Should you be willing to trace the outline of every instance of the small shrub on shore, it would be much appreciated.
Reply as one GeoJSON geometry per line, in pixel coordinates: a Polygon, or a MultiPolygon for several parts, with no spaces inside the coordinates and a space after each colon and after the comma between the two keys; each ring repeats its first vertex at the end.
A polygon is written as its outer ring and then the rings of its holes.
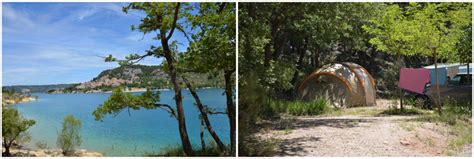
{"type": "Polygon", "coordinates": [[[39,141],[35,143],[37,148],[40,149],[47,149],[48,148],[47,143],[46,141],[39,141]]]}
{"type": "Polygon", "coordinates": [[[273,100],[269,102],[271,108],[277,112],[282,113],[288,113],[290,114],[299,116],[300,115],[319,115],[324,113],[330,110],[327,100],[323,99],[317,99],[311,102],[299,101],[283,101],[273,100]]]}
{"type": "Polygon", "coordinates": [[[80,120],[75,118],[71,115],[67,115],[64,119],[62,123],[62,129],[58,136],[57,142],[57,146],[62,149],[62,153],[66,156],[71,155],[74,153],[75,147],[77,147],[81,145],[81,139],[80,130],[82,125],[80,120]]]}
{"type": "Polygon", "coordinates": [[[21,114],[15,109],[11,108],[2,108],[2,144],[5,150],[5,152],[2,151],[2,156],[12,156],[11,152],[10,154],[10,149],[14,144],[18,144],[27,139],[28,139],[29,135],[27,134],[27,130],[36,123],[34,122],[36,121],[23,118],[21,114]]]}

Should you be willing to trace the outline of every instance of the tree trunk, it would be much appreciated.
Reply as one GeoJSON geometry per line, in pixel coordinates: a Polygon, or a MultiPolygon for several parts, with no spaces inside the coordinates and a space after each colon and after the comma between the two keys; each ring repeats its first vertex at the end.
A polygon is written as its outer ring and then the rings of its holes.
{"type": "Polygon", "coordinates": [[[202,151],[205,151],[206,150],[206,146],[204,138],[204,131],[205,127],[204,120],[201,119],[201,129],[200,133],[201,147],[202,151]]]}
{"type": "Polygon", "coordinates": [[[168,65],[168,73],[171,79],[172,84],[174,89],[175,95],[174,97],[177,109],[177,114],[179,130],[180,135],[182,143],[183,150],[186,157],[187,156],[192,155],[192,146],[190,142],[186,128],[185,115],[182,103],[182,98],[181,89],[177,80],[177,73],[174,64],[175,63],[170,49],[168,43],[168,39],[167,39],[165,31],[161,31],[160,33],[161,39],[161,43],[163,48],[164,54],[164,56],[168,65]]]}
{"type": "MultiPolygon", "coordinates": [[[[472,81],[469,69],[469,64],[470,64],[468,61],[467,66],[467,73],[468,81],[468,85],[472,85],[472,81]]],[[[470,112],[472,109],[472,107],[469,107],[470,112]]]]}
{"type": "Polygon", "coordinates": [[[318,50],[315,50],[314,53],[313,67],[316,68],[318,68],[320,64],[319,63],[319,58],[320,54],[318,50]]]}
{"type": "Polygon", "coordinates": [[[10,145],[4,144],[5,150],[5,152],[1,155],[3,156],[7,156],[7,157],[11,156],[10,149],[10,145]]]}
{"type": "Polygon", "coordinates": [[[264,67],[267,68],[269,67],[271,56],[271,42],[267,44],[266,43],[264,50],[264,67]]]}
{"type": "MultiPolygon", "coordinates": [[[[400,105],[400,111],[403,112],[403,91],[401,87],[399,87],[399,91],[400,105]]],[[[398,50],[397,53],[397,62],[399,67],[398,72],[399,70],[399,74],[400,74],[402,66],[401,63],[400,50],[398,50]]],[[[400,86],[400,81],[398,81],[398,82],[400,86]]]]}
{"type": "MultiPolygon", "coordinates": [[[[299,81],[298,76],[299,78],[299,70],[300,72],[303,68],[303,64],[305,55],[307,48],[307,43],[306,45],[307,40],[306,39],[302,42],[304,43],[302,48],[300,47],[296,47],[297,51],[299,55],[299,56],[295,72],[291,81],[291,83],[295,86],[296,86],[298,81],[299,81]]],[[[290,92],[293,94],[294,94],[294,92],[290,92]]]]}
{"type": "Polygon", "coordinates": [[[442,105],[440,96],[439,83],[438,79],[439,75],[437,64],[437,57],[436,48],[434,48],[432,49],[433,53],[435,69],[435,79],[436,77],[435,81],[436,85],[437,99],[438,99],[437,102],[438,109],[437,109],[439,114],[441,115],[442,114],[441,109],[442,105]]]}
{"type": "Polygon", "coordinates": [[[199,110],[201,114],[201,117],[205,124],[207,128],[209,133],[210,133],[214,140],[217,144],[221,150],[225,150],[225,146],[213,129],[209,120],[206,109],[202,103],[201,103],[200,99],[195,90],[192,86],[191,84],[183,74],[182,76],[182,78],[192,95],[195,100],[199,110]]]}
{"type": "Polygon", "coordinates": [[[470,64],[468,61],[467,66],[467,74],[468,80],[468,84],[471,85],[472,84],[471,80],[472,82],[469,69],[469,64],[470,64]]]}
{"type": "Polygon", "coordinates": [[[231,148],[231,155],[234,155],[235,153],[236,141],[236,113],[233,99],[232,80],[232,75],[234,71],[235,70],[226,70],[225,72],[224,70],[225,86],[225,90],[227,106],[227,114],[229,118],[230,126],[230,130],[231,148]]]}

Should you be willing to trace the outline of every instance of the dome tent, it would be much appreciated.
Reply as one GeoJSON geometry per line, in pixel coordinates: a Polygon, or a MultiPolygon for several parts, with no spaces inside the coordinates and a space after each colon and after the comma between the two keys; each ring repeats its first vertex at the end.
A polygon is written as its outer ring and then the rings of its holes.
{"type": "Polygon", "coordinates": [[[333,106],[338,107],[368,106],[375,106],[375,81],[366,69],[357,64],[348,62],[344,62],[342,63],[338,63],[326,65],[308,75],[299,86],[298,93],[300,98],[306,101],[310,101],[319,98],[326,98],[333,106]]]}

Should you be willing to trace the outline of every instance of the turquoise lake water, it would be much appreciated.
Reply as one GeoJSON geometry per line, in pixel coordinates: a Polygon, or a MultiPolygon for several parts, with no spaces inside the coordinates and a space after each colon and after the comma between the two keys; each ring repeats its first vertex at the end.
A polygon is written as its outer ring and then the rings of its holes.
{"type": "MultiPolygon", "coordinates": [[[[82,129],[81,133],[83,142],[79,148],[100,152],[108,156],[142,156],[147,152],[158,152],[164,148],[172,146],[176,147],[181,145],[177,123],[176,119],[172,118],[166,111],[160,109],[148,110],[144,109],[138,110],[130,110],[131,115],[125,110],[115,117],[111,115],[106,116],[102,122],[94,120],[92,113],[95,109],[107,99],[110,93],[97,93],[87,94],[80,93],[76,94],[31,94],[38,97],[38,100],[30,102],[18,104],[15,106],[26,118],[35,120],[37,123],[28,130],[32,138],[27,147],[35,149],[34,143],[41,141],[46,141],[49,148],[56,148],[56,143],[57,133],[60,129],[64,116],[71,114],[82,121],[82,129]]],[[[189,91],[183,90],[183,101],[186,116],[187,130],[191,141],[195,149],[200,148],[200,127],[199,112],[189,91]]],[[[204,104],[221,111],[225,111],[226,103],[223,89],[204,89],[198,91],[199,96],[204,104]]],[[[230,144],[229,133],[230,129],[229,122],[227,115],[211,115],[210,119],[213,127],[219,136],[226,144],[230,144]]],[[[161,91],[160,102],[175,106],[174,99],[174,91],[161,91]]],[[[206,132],[206,141],[210,141],[212,137],[206,132]]]]}

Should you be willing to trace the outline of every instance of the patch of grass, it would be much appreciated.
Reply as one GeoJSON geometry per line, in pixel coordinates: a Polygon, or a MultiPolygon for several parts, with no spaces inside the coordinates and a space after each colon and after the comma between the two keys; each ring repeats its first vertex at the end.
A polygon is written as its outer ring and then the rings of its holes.
{"type": "Polygon", "coordinates": [[[421,115],[420,117],[416,118],[416,121],[425,122],[439,123],[444,124],[449,127],[449,134],[453,136],[449,136],[448,146],[447,150],[444,152],[448,155],[456,155],[460,151],[461,151],[466,144],[472,143],[472,122],[471,118],[472,114],[471,107],[471,102],[459,102],[451,100],[446,100],[442,110],[442,114],[434,113],[421,115]]]}
{"type": "MultiPolygon", "coordinates": [[[[170,146],[159,152],[146,152],[145,151],[144,156],[149,157],[185,157],[184,152],[182,147],[180,146],[170,146]]],[[[229,156],[229,151],[228,153],[229,148],[226,148],[226,151],[224,151],[220,150],[218,146],[214,143],[210,142],[212,143],[210,145],[206,145],[206,149],[205,150],[201,149],[193,149],[193,151],[190,156],[229,156]]]]}
{"type": "Polygon", "coordinates": [[[298,116],[303,115],[317,115],[322,114],[330,110],[329,105],[326,99],[317,99],[315,100],[310,102],[300,101],[287,101],[271,100],[269,103],[270,107],[277,112],[282,113],[287,113],[289,114],[298,116]]]}
{"type": "Polygon", "coordinates": [[[472,143],[472,126],[470,122],[459,121],[454,125],[451,128],[451,132],[454,136],[448,143],[448,155],[449,153],[450,152],[457,152],[461,151],[466,144],[468,144],[472,143]]]}
{"type": "Polygon", "coordinates": [[[239,145],[243,142],[245,143],[241,145],[247,145],[243,147],[239,146],[239,156],[256,156],[260,157],[267,156],[274,156],[276,152],[277,143],[281,141],[277,140],[279,139],[263,140],[261,138],[255,137],[251,137],[253,138],[246,138],[251,140],[249,140],[239,141],[239,145]],[[241,153],[245,151],[245,154],[241,153]]]}
{"type": "Polygon", "coordinates": [[[412,122],[403,122],[399,123],[399,126],[402,128],[407,131],[412,131],[417,127],[420,125],[420,124],[412,122]]]}
{"type": "Polygon", "coordinates": [[[415,98],[405,98],[403,101],[404,105],[408,105],[415,106],[416,105],[416,101],[415,98]]]}
{"type": "Polygon", "coordinates": [[[418,133],[416,133],[415,136],[418,140],[422,140],[421,139],[418,133]]]}
{"type": "Polygon", "coordinates": [[[406,108],[402,109],[402,110],[398,108],[392,108],[394,107],[387,109],[378,114],[379,115],[418,115],[426,113],[421,110],[416,108],[406,108]]]}
{"type": "Polygon", "coordinates": [[[431,138],[427,138],[426,140],[426,144],[431,147],[434,146],[433,140],[431,138]]]}
{"type": "Polygon", "coordinates": [[[346,115],[363,116],[375,116],[381,113],[383,110],[379,108],[375,107],[354,107],[352,108],[331,108],[323,114],[320,115],[323,116],[342,116],[346,115]]]}
{"type": "Polygon", "coordinates": [[[284,135],[288,135],[292,133],[292,129],[288,128],[286,128],[283,132],[284,135]]]}

